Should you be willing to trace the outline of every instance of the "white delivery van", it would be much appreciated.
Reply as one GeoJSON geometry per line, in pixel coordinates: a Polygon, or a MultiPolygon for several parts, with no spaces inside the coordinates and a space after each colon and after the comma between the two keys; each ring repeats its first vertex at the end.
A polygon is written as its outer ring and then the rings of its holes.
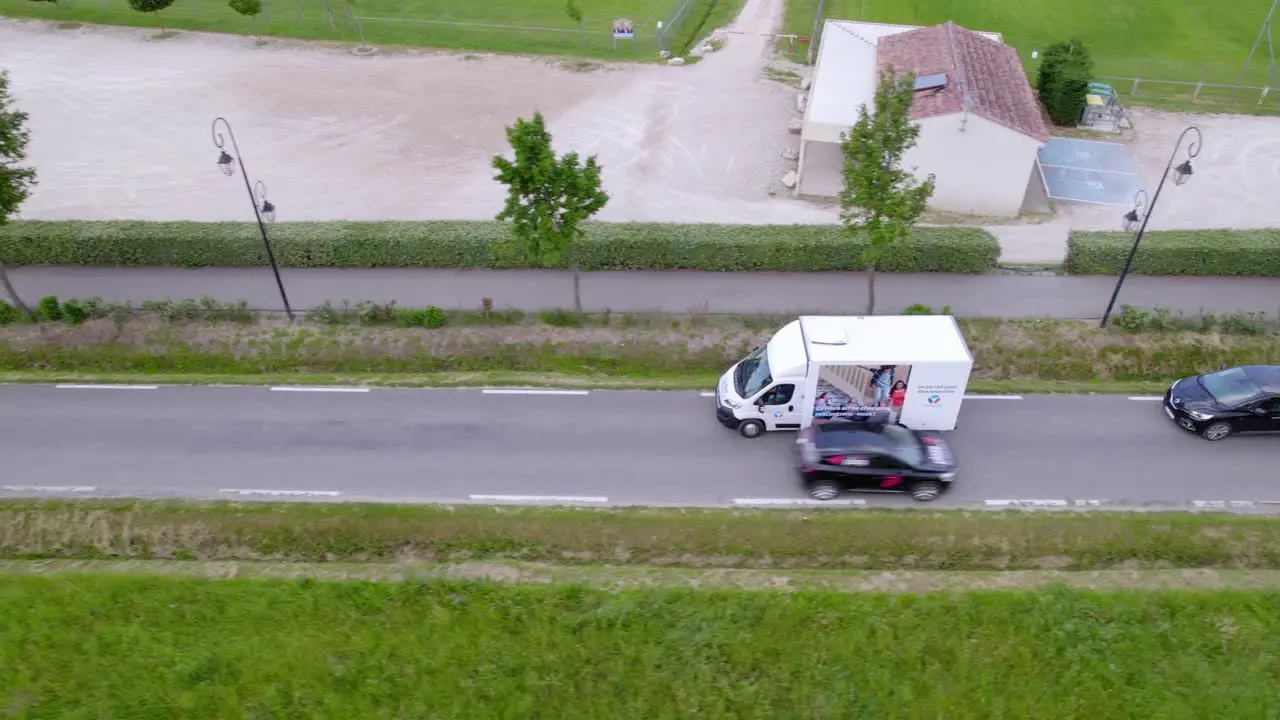
{"type": "Polygon", "coordinates": [[[878,418],[917,430],[954,430],[973,363],[972,356],[953,316],[907,315],[902,316],[803,316],[783,327],[764,345],[757,348],[721,376],[715,395],[717,420],[745,437],[754,438],[767,431],[794,430],[834,420],[878,418]]]}

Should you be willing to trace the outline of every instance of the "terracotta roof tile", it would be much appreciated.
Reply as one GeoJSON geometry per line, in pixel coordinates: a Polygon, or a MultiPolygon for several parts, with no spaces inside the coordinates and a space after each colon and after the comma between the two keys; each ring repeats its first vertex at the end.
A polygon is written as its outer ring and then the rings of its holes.
{"type": "Polygon", "coordinates": [[[911,118],[917,119],[959,112],[963,109],[966,93],[970,99],[970,112],[1044,142],[1050,137],[1043,110],[1028,81],[1016,50],[981,34],[948,22],[944,24],[904,32],[880,38],[877,44],[877,74],[890,65],[898,71],[914,71],[918,77],[945,73],[948,85],[940,89],[919,91],[913,104],[911,118]]]}

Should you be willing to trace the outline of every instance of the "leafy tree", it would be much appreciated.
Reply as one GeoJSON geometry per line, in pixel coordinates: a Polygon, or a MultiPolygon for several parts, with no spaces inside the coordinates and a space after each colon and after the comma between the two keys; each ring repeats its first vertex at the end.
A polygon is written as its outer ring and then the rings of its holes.
{"type": "Polygon", "coordinates": [[[584,47],[586,44],[586,36],[582,33],[584,16],[581,7],[578,5],[577,0],[566,0],[565,11],[567,17],[577,25],[584,47]]]}
{"type": "Polygon", "coordinates": [[[164,28],[159,12],[170,7],[174,0],[128,0],[128,3],[131,8],[141,13],[154,13],[158,26],[163,32],[164,28]]]}
{"type": "Polygon", "coordinates": [[[890,66],[881,75],[872,110],[862,105],[856,124],[842,136],[843,186],[840,196],[842,222],[847,236],[865,238],[867,243],[861,258],[867,271],[869,293],[866,314],[873,314],[875,307],[875,268],[887,250],[908,235],[932,196],[935,184],[933,174],[921,182],[902,163],[904,154],[916,144],[920,128],[909,119],[915,93],[913,72],[898,77],[890,66]]]}
{"type": "Polygon", "coordinates": [[[262,4],[261,0],[228,0],[229,7],[239,14],[246,17],[254,18],[262,12],[262,4]]]}
{"type": "Polygon", "coordinates": [[[567,262],[573,276],[574,310],[580,319],[582,312],[577,252],[577,244],[583,233],[581,224],[604,207],[610,197],[602,188],[600,167],[595,156],[588,157],[584,164],[574,151],[557,158],[552,148],[552,138],[540,113],[535,113],[532,120],[519,119],[506,129],[508,140],[514,152],[514,161],[499,155],[492,159],[498,181],[508,186],[508,195],[504,208],[495,218],[500,221],[509,221],[519,250],[545,267],[558,267],[567,262]]]}
{"type": "MultiPolygon", "coordinates": [[[[17,213],[22,203],[26,200],[37,181],[35,169],[19,165],[25,159],[29,133],[24,127],[29,115],[18,110],[9,92],[9,74],[0,69],[0,229],[17,213]]],[[[0,282],[14,305],[30,316],[32,312],[22,301],[10,281],[2,258],[0,258],[0,282]]]]}
{"type": "Polygon", "coordinates": [[[1094,67],[1091,55],[1080,39],[1072,39],[1068,41],[1054,43],[1044,50],[1037,74],[1037,93],[1052,121],[1057,125],[1070,126],[1077,124],[1086,105],[1089,84],[1093,76],[1094,67]]]}
{"type": "Polygon", "coordinates": [[[257,32],[258,15],[262,13],[263,7],[261,0],[229,0],[228,5],[232,10],[241,15],[252,19],[255,33],[257,32]]]}

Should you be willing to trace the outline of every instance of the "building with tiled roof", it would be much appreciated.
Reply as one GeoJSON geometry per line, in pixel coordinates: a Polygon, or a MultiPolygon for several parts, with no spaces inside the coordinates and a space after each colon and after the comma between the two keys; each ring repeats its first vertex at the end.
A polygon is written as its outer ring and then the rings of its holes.
{"type": "Polygon", "coordinates": [[[872,105],[880,72],[891,66],[896,72],[915,72],[917,89],[911,116],[922,128],[916,146],[904,160],[920,176],[935,175],[936,186],[931,209],[984,216],[1017,216],[1031,192],[1033,198],[1043,198],[1043,182],[1037,167],[1037,152],[1049,140],[1049,128],[1015,49],[1004,44],[999,34],[972,31],[949,22],[929,28],[829,20],[824,25],[801,133],[800,163],[796,192],[805,196],[834,197],[840,191],[842,159],[839,146],[841,136],[857,121],[859,107],[872,105]]]}

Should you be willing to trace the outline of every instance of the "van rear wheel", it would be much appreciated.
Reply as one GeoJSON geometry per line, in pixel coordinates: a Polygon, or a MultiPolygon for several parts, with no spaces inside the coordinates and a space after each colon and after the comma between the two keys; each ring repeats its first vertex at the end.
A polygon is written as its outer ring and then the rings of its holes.
{"type": "Polygon", "coordinates": [[[927,502],[935,500],[939,497],[942,491],[942,486],[940,482],[926,480],[914,483],[911,487],[909,492],[913,499],[920,502],[927,502]]]}
{"type": "Polygon", "coordinates": [[[763,434],[765,429],[763,423],[758,420],[745,420],[739,424],[738,430],[741,435],[746,438],[756,438],[763,434]]]}

